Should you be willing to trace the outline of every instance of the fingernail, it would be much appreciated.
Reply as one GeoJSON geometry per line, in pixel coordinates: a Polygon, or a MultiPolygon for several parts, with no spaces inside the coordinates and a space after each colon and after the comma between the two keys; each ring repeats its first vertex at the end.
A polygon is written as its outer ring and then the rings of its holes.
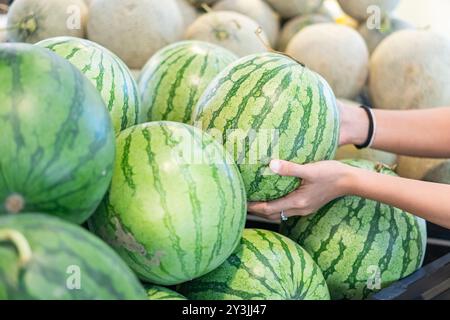
{"type": "Polygon", "coordinates": [[[274,173],[278,173],[280,170],[281,166],[281,162],[278,160],[272,160],[270,164],[270,168],[274,173]]]}

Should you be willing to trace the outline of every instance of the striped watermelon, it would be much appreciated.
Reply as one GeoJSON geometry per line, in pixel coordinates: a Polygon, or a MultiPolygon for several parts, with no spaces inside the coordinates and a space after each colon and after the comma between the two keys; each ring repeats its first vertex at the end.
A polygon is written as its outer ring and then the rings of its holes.
{"type": "Polygon", "coordinates": [[[113,127],[104,103],[94,86],[71,64],[51,51],[27,44],[2,44],[0,50],[0,214],[23,212],[43,212],[56,215],[76,223],[82,223],[94,212],[107,190],[111,180],[115,149],[113,127]]]}
{"type": "Polygon", "coordinates": [[[186,300],[186,298],[180,294],[167,288],[158,286],[150,285],[146,287],[149,301],[150,300],[186,300]]]}
{"type": "Polygon", "coordinates": [[[43,47],[48,48],[69,61],[83,73],[96,87],[101,94],[106,105],[111,115],[114,127],[117,133],[129,127],[144,121],[145,120],[140,113],[140,103],[138,91],[136,83],[128,68],[117,56],[105,48],[91,41],[72,37],[56,37],[39,42],[37,45],[43,47]]]}
{"type": "Polygon", "coordinates": [[[301,163],[334,158],[338,143],[339,117],[334,94],[324,79],[285,55],[273,53],[265,53],[245,57],[226,68],[220,75],[216,77],[207,89],[197,105],[194,117],[196,124],[223,141],[228,151],[232,152],[243,176],[249,201],[265,201],[279,198],[291,192],[299,186],[299,179],[271,175],[268,165],[272,158],[276,158],[301,163]]]}
{"type": "Polygon", "coordinates": [[[193,110],[203,92],[209,84],[220,72],[237,58],[233,53],[221,47],[204,42],[196,41],[182,41],[166,47],[153,56],[145,66],[139,80],[139,87],[142,95],[143,107],[147,114],[147,120],[154,121],[159,121],[163,120],[179,122],[190,123],[193,110]]]}
{"type": "MultiPolygon", "coordinates": [[[[380,289],[411,274],[421,266],[425,252],[426,230],[424,220],[415,217],[399,209],[370,200],[354,197],[345,197],[332,202],[312,216],[299,218],[292,218],[281,227],[281,232],[297,242],[309,252],[322,270],[329,287],[332,298],[337,299],[359,299],[366,298],[380,289]]],[[[361,168],[386,174],[395,175],[391,170],[369,161],[361,160],[352,160],[345,163],[361,168]]]]}
{"type": "Polygon", "coordinates": [[[116,253],[100,240],[80,227],[46,215],[28,214],[13,216],[0,217],[0,300],[20,300],[24,299],[51,300],[79,300],[146,299],[145,291],[136,277],[116,253]]]}
{"type": "Polygon", "coordinates": [[[319,268],[306,251],[286,237],[270,231],[254,229],[246,229],[240,244],[234,253],[219,268],[200,278],[181,285],[179,290],[190,299],[200,300],[329,300],[329,292],[323,276],[319,268]]]}
{"type": "Polygon", "coordinates": [[[245,223],[246,209],[246,198],[242,180],[236,167],[223,148],[213,139],[192,126],[171,122],[154,122],[133,127],[122,132],[117,139],[118,150],[111,189],[104,202],[90,221],[90,228],[111,245],[144,281],[161,285],[175,285],[200,276],[216,268],[233,252],[239,241],[245,223]]]}

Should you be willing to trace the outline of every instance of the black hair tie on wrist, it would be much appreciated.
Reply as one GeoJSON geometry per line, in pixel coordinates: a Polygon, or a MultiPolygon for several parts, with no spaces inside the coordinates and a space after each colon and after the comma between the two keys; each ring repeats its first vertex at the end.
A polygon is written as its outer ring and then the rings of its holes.
{"type": "Polygon", "coordinates": [[[360,150],[363,149],[370,147],[373,143],[375,136],[375,120],[374,115],[370,107],[363,105],[359,106],[364,109],[366,112],[368,116],[369,120],[369,126],[367,140],[361,145],[355,145],[356,148],[360,150]]]}

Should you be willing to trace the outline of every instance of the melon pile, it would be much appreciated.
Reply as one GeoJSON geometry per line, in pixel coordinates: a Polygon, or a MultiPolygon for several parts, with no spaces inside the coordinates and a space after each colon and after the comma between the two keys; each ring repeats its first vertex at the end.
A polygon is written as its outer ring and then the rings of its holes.
{"type": "Polygon", "coordinates": [[[367,199],[352,197],[337,199],[309,217],[293,218],[283,223],[279,232],[253,228],[247,221],[247,202],[279,200],[299,187],[300,179],[274,175],[268,165],[273,158],[302,164],[337,159],[349,165],[392,176],[397,163],[400,176],[450,184],[450,161],[416,160],[374,150],[339,147],[340,123],[339,104],[356,105],[364,103],[383,109],[426,108],[450,104],[450,41],[429,31],[417,30],[392,14],[399,1],[339,1],[342,10],[337,15],[321,0],[15,0],[6,17],[0,17],[0,43],[0,257],[0,299],[278,300],[365,299],[394,282],[407,277],[422,266],[426,247],[425,221],[399,209],[367,199]],[[75,263],[83,275],[84,290],[67,291],[62,285],[67,266],[75,263]],[[376,5],[380,12],[379,26],[374,29],[367,8],[376,5]],[[374,266],[379,286],[369,286],[374,266]]]}

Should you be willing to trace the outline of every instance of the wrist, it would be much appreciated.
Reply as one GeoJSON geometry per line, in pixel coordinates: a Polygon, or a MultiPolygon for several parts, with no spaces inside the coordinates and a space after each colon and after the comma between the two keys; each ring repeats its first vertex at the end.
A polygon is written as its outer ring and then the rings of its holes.
{"type": "Polygon", "coordinates": [[[342,144],[346,144],[361,145],[367,140],[368,131],[369,127],[369,119],[365,110],[361,107],[345,106],[344,112],[342,112],[341,130],[344,134],[345,138],[343,139],[342,144]]]}
{"type": "Polygon", "coordinates": [[[343,164],[342,173],[340,174],[339,189],[341,192],[341,196],[356,195],[358,188],[358,180],[359,174],[358,169],[349,165],[343,164]]]}

